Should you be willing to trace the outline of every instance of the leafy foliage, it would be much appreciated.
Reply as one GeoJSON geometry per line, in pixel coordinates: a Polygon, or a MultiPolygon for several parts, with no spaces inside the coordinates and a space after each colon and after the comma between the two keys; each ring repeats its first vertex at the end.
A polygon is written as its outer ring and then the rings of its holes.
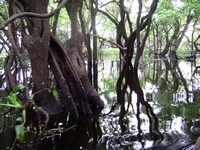
{"type": "Polygon", "coordinates": [[[22,117],[18,117],[17,120],[17,122],[21,123],[20,124],[15,126],[16,135],[16,139],[18,139],[21,143],[23,141],[25,137],[24,138],[25,132],[25,128],[24,124],[25,126],[26,114],[26,110],[24,109],[22,113],[22,117]]]}
{"type": "Polygon", "coordinates": [[[15,127],[16,137],[20,142],[24,140],[25,126],[24,126],[26,119],[26,110],[25,110],[23,105],[19,99],[18,100],[18,95],[21,88],[19,86],[15,86],[12,91],[7,97],[6,97],[2,99],[6,102],[4,104],[0,103],[1,106],[11,107],[13,108],[22,110],[22,117],[18,117],[16,121],[18,123],[15,127]]]}
{"type": "Polygon", "coordinates": [[[0,104],[0,105],[5,106],[16,108],[18,108],[22,109],[23,107],[23,105],[20,100],[19,100],[17,95],[19,94],[20,87],[16,86],[12,89],[14,90],[10,93],[10,95],[2,99],[5,101],[5,104],[0,104]]]}
{"type": "Polygon", "coordinates": [[[2,21],[6,21],[4,20],[8,18],[8,15],[7,6],[8,8],[7,3],[6,1],[0,1],[0,24],[4,22],[2,21]]]}

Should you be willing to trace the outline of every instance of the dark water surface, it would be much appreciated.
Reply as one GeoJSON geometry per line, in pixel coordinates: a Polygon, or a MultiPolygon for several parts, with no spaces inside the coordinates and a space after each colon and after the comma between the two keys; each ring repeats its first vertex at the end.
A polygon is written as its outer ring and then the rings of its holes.
{"type": "MultiPolygon", "coordinates": [[[[121,150],[158,149],[166,150],[191,149],[197,139],[200,135],[200,59],[171,61],[167,59],[157,59],[145,57],[142,59],[139,67],[138,76],[140,80],[140,84],[144,93],[144,99],[149,103],[157,117],[159,122],[159,130],[163,135],[163,139],[159,136],[155,141],[149,133],[149,119],[143,106],[140,107],[140,124],[142,132],[138,137],[138,120],[136,117],[136,95],[133,91],[132,95],[132,102],[130,105],[126,101],[126,107],[127,113],[124,118],[125,126],[126,130],[122,132],[119,120],[120,106],[117,105],[109,115],[106,115],[115,104],[117,99],[115,89],[116,84],[119,74],[119,62],[109,60],[105,61],[101,60],[99,67],[99,92],[105,103],[105,107],[99,120],[99,124],[102,136],[98,142],[98,150],[121,150]]],[[[0,150],[7,146],[11,146],[15,136],[13,129],[16,119],[16,115],[20,112],[11,111],[7,108],[1,107],[0,110],[0,150]]],[[[89,146],[83,149],[87,150],[92,149],[90,146],[91,139],[88,144],[89,146]]]]}
{"type": "MultiPolygon", "coordinates": [[[[140,139],[138,139],[138,121],[136,117],[136,102],[137,98],[135,93],[132,94],[132,101],[131,106],[126,105],[126,109],[129,108],[125,118],[126,122],[126,132],[122,133],[119,121],[119,115],[120,109],[116,107],[112,113],[101,118],[101,124],[103,137],[100,140],[99,145],[99,149],[106,149],[110,150],[114,149],[118,150],[125,149],[129,150],[136,149],[189,149],[194,145],[195,141],[200,135],[200,67],[200,60],[198,59],[189,60],[181,59],[176,61],[165,59],[158,59],[143,57],[139,67],[138,76],[140,80],[140,84],[143,90],[145,99],[151,106],[159,121],[159,129],[165,139],[158,138],[155,142],[149,135],[149,119],[143,106],[140,107],[141,112],[140,117],[142,133],[140,139]]],[[[115,61],[105,61],[102,65],[102,69],[100,69],[100,75],[99,84],[100,88],[99,92],[107,105],[102,114],[108,113],[116,100],[115,85],[119,72],[118,68],[119,62],[115,61]]]]}

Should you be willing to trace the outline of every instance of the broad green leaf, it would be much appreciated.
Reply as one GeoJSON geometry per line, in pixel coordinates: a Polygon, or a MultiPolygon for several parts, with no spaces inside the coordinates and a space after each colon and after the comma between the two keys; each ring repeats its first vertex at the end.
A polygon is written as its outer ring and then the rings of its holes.
{"type": "Polygon", "coordinates": [[[17,95],[16,94],[12,94],[9,96],[10,102],[14,105],[18,104],[17,103],[17,95]]]}
{"type": "Polygon", "coordinates": [[[26,110],[23,110],[22,115],[22,117],[19,117],[18,116],[17,121],[21,123],[20,125],[16,125],[15,128],[16,133],[16,137],[20,142],[24,140],[25,127],[24,126],[26,118],[26,110]]]}
{"type": "Polygon", "coordinates": [[[17,93],[20,89],[20,87],[18,86],[14,86],[16,87],[13,87],[12,91],[13,93],[17,93]]]}
{"type": "Polygon", "coordinates": [[[25,131],[24,126],[23,124],[19,125],[16,125],[15,128],[16,133],[16,137],[20,142],[24,140],[24,135],[25,131]]]}
{"type": "Polygon", "coordinates": [[[19,108],[23,108],[23,104],[21,102],[18,98],[17,95],[19,93],[13,93],[8,96],[3,98],[3,100],[7,101],[6,104],[0,104],[0,105],[10,107],[19,108]]]}

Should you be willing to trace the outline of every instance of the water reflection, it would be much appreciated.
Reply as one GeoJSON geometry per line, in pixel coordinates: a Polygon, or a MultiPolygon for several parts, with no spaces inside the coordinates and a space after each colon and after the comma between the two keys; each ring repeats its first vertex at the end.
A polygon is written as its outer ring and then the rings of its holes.
{"type": "MultiPolygon", "coordinates": [[[[180,144],[178,139],[185,139],[185,145],[190,146],[193,142],[200,134],[200,124],[199,117],[200,103],[198,100],[200,92],[199,88],[200,74],[198,60],[192,61],[188,61],[182,60],[174,61],[166,59],[151,59],[143,57],[138,70],[139,81],[143,91],[145,101],[151,106],[159,121],[159,130],[164,134],[164,140],[160,141],[159,145],[164,145],[165,147],[167,142],[169,145],[172,140],[168,140],[170,136],[177,140],[177,147],[185,146],[180,144]]],[[[121,132],[120,121],[120,106],[116,106],[112,113],[102,118],[101,124],[103,133],[102,143],[107,143],[106,149],[123,149],[124,145],[130,149],[150,148],[154,142],[153,141],[150,135],[150,120],[144,106],[140,106],[140,117],[138,125],[136,94],[132,92],[131,97],[132,103],[130,104],[126,100],[125,109],[127,110],[127,114],[123,117],[125,124],[125,132],[121,132]],[[138,140],[138,132],[141,132],[142,139],[138,140]],[[123,136],[130,137],[131,141],[126,139],[125,143],[123,136]],[[137,130],[140,124],[141,131],[137,130]],[[109,143],[112,143],[112,147],[109,143]]],[[[102,63],[104,67],[100,72],[99,84],[100,86],[100,92],[104,98],[106,104],[107,104],[103,114],[107,114],[112,108],[116,101],[115,84],[117,80],[117,76],[119,75],[119,70],[117,70],[119,63],[116,61],[107,61],[102,63]]],[[[125,99],[130,99],[130,91],[127,91],[125,99]]]]}
{"type": "MultiPolygon", "coordinates": [[[[200,97],[200,87],[199,89],[200,77],[199,60],[194,61],[186,61],[182,60],[176,61],[172,61],[165,59],[153,59],[142,57],[138,71],[138,77],[142,90],[146,105],[139,105],[139,109],[137,103],[138,94],[128,89],[125,93],[124,109],[126,113],[123,117],[120,117],[121,109],[120,104],[117,104],[116,84],[119,76],[119,61],[102,61],[99,65],[99,92],[106,105],[100,118],[100,125],[102,132],[102,137],[99,141],[98,146],[98,150],[104,150],[139,149],[179,149],[185,146],[191,146],[196,138],[200,135],[200,101],[198,100],[200,97]],[[155,117],[148,111],[151,109],[158,119],[159,124],[158,128],[162,133],[164,137],[162,140],[160,135],[158,139],[152,138],[152,131],[156,136],[158,134],[155,129],[155,117]],[[139,110],[139,117],[137,115],[139,110]]],[[[6,108],[1,107],[0,112],[0,150],[2,145],[12,145],[14,139],[10,139],[15,137],[13,130],[10,130],[15,123],[17,113],[15,111],[14,113],[6,108]]]]}

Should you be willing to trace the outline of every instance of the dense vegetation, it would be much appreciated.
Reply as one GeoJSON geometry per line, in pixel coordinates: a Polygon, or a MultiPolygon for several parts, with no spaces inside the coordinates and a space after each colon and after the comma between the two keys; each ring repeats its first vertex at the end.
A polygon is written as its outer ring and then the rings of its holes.
{"type": "Polygon", "coordinates": [[[98,63],[101,55],[110,55],[117,56],[119,61],[118,69],[120,70],[115,82],[115,86],[108,87],[112,92],[116,92],[117,98],[113,105],[110,114],[116,107],[120,107],[120,112],[119,122],[122,133],[126,131],[127,122],[125,117],[129,110],[129,106],[135,102],[137,106],[136,115],[138,123],[138,138],[142,138],[141,119],[140,120],[141,107],[144,107],[149,120],[149,130],[151,138],[154,140],[164,137],[158,127],[158,119],[151,106],[144,98],[144,94],[138,76],[138,70],[142,55],[152,56],[156,58],[164,58],[168,57],[172,60],[178,60],[179,58],[192,59],[196,59],[198,53],[200,49],[200,36],[199,32],[200,10],[200,2],[197,0],[182,1],[166,0],[139,1],[129,0],[117,0],[112,1],[96,0],[37,0],[33,1],[29,0],[4,0],[0,2],[0,39],[1,65],[0,67],[2,71],[0,75],[2,91],[7,91],[0,103],[5,110],[6,114],[13,107],[18,113],[17,123],[15,127],[16,137],[12,146],[14,148],[21,144],[25,147],[28,146],[24,142],[35,149],[39,149],[52,148],[54,144],[60,149],[78,149],[87,142],[83,140],[87,131],[93,139],[93,148],[96,148],[97,142],[101,135],[98,118],[104,106],[103,102],[98,94],[99,89],[98,82],[98,63]],[[62,134],[61,138],[53,143],[51,138],[58,134],[62,134]],[[131,99],[133,92],[138,96],[136,102],[131,99]],[[128,103],[127,107],[124,103],[128,103]]]}

